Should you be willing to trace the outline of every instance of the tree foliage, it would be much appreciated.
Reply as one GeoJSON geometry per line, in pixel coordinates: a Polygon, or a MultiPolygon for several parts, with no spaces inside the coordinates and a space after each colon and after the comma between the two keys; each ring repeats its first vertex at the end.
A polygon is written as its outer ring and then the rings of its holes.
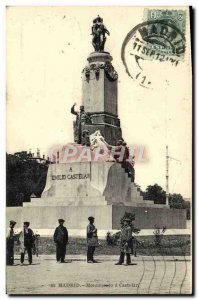
{"type": "MultiPolygon", "coordinates": [[[[142,193],[144,200],[154,200],[154,203],[157,204],[165,204],[166,202],[166,193],[163,189],[162,187],[157,184],[153,184],[155,185],[150,185],[147,187],[145,192],[142,192],[142,193]]],[[[185,201],[181,194],[177,194],[175,193],[169,195],[169,202],[170,208],[179,209],[186,209],[187,213],[187,219],[190,219],[190,203],[189,201],[185,201]]]]}
{"type": "Polygon", "coordinates": [[[154,200],[154,203],[157,204],[165,204],[166,202],[166,193],[163,189],[162,187],[157,184],[153,184],[155,185],[149,185],[146,189],[144,196],[144,199],[149,200],[154,200]]]}
{"type": "Polygon", "coordinates": [[[23,202],[27,202],[30,201],[30,197],[33,192],[39,198],[45,186],[47,172],[48,166],[40,163],[36,159],[32,159],[29,155],[24,152],[20,152],[22,153],[16,155],[6,154],[6,182],[7,180],[6,189],[6,202],[7,206],[21,206],[23,202]]]}
{"type": "Polygon", "coordinates": [[[181,194],[170,194],[169,200],[169,204],[171,208],[184,209],[186,208],[186,202],[183,198],[181,194]]]}

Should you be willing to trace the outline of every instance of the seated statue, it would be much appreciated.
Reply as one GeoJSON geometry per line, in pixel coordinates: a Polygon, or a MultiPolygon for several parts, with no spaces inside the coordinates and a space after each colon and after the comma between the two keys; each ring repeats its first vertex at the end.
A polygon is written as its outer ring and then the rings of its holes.
{"type": "Polygon", "coordinates": [[[89,131],[87,130],[83,130],[82,135],[82,145],[85,146],[90,147],[90,142],[89,131]]]}

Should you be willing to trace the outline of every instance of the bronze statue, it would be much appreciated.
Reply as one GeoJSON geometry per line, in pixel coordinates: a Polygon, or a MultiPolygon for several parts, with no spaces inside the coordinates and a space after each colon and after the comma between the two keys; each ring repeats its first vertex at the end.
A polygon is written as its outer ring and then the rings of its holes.
{"type": "Polygon", "coordinates": [[[91,119],[89,113],[85,112],[84,107],[85,106],[80,106],[80,110],[79,112],[75,111],[75,108],[76,104],[75,102],[71,109],[71,113],[75,115],[76,115],[76,120],[74,124],[74,139],[76,143],[81,144],[82,144],[82,125],[87,124],[91,124],[91,119]]]}
{"type": "Polygon", "coordinates": [[[93,20],[92,31],[91,35],[93,35],[92,44],[96,52],[103,52],[104,50],[104,45],[106,41],[105,33],[106,34],[110,35],[110,33],[107,29],[103,23],[103,20],[98,14],[97,18],[96,18],[93,20]]]}
{"type": "Polygon", "coordinates": [[[88,130],[83,130],[82,133],[81,144],[84,146],[90,147],[90,139],[89,135],[90,135],[88,130]]]}

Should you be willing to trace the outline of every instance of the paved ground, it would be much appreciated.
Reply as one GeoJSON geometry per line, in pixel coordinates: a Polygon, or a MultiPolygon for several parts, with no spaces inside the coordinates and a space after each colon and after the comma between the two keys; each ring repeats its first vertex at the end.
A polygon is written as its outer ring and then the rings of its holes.
{"type": "Polygon", "coordinates": [[[191,257],[155,257],[145,256],[134,258],[132,265],[128,266],[123,265],[119,266],[114,265],[117,260],[117,256],[101,256],[97,257],[99,263],[95,264],[87,264],[83,256],[76,255],[67,257],[67,263],[63,264],[57,264],[53,255],[43,255],[38,258],[34,257],[33,265],[29,266],[26,260],[24,266],[20,266],[18,256],[15,260],[15,266],[7,266],[7,293],[10,294],[97,294],[191,294],[191,257]]]}

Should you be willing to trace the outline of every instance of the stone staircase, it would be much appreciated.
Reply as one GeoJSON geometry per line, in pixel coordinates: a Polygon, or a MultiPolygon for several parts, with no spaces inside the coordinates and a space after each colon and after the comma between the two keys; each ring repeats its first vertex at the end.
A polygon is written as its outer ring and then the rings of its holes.
{"type": "Polygon", "coordinates": [[[166,207],[166,205],[162,204],[156,204],[155,205],[154,200],[144,200],[142,195],[141,194],[141,190],[139,186],[134,182],[134,176],[131,175],[131,171],[134,172],[135,172],[133,167],[129,170],[128,166],[125,164],[120,163],[121,167],[128,176],[128,179],[129,177],[131,182],[130,185],[130,199],[127,199],[126,203],[125,201],[125,205],[133,205],[139,207],[152,207],[159,208],[166,207]]]}
{"type": "Polygon", "coordinates": [[[35,207],[39,206],[48,207],[92,206],[100,206],[117,205],[124,206],[147,207],[163,207],[166,205],[160,205],[154,204],[154,201],[148,200],[144,200],[138,185],[132,181],[130,175],[121,163],[107,162],[103,162],[79,163],[73,162],[69,164],[60,164],[52,165],[49,167],[45,190],[43,192],[41,198],[31,198],[31,202],[24,202],[23,207],[35,207]],[[63,174],[70,174],[69,169],[72,168],[74,174],[89,174],[89,177],[85,180],[76,179],[52,180],[52,175],[59,177],[63,174]]]}
{"type": "Polygon", "coordinates": [[[131,180],[131,182],[134,182],[135,176],[135,171],[133,166],[132,168],[132,165],[128,162],[124,162],[120,163],[120,164],[122,168],[123,168],[125,172],[131,180]]]}
{"type": "Polygon", "coordinates": [[[156,204],[155,205],[154,200],[144,200],[142,195],[141,194],[140,188],[133,182],[131,182],[131,203],[133,206],[142,207],[149,207],[162,208],[167,206],[163,204],[156,204]]]}

